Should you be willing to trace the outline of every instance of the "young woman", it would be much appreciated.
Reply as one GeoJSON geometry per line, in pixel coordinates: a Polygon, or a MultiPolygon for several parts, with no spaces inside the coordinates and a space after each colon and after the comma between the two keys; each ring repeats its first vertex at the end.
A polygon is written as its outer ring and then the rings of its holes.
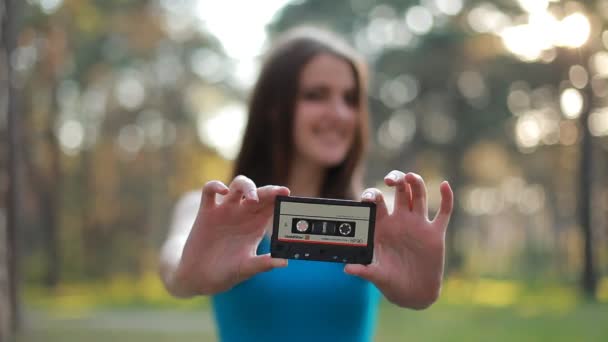
{"type": "Polygon", "coordinates": [[[187,223],[183,240],[171,238],[180,234],[174,231],[165,244],[161,259],[161,273],[167,288],[174,296],[211,295],[220,340],[225,341],[367,341],[372,339],[380,291],[391,302],[402,307],[420,309],[427,307],[437,299],[442,283],[444,256],[444,239],[453,204],[453,194],[447,182],[440,184],[441,206],[433,221],[428,218],[425,183],[419,175],[393,170],[383,179],[386,185],[395,189],[394,210],[389,212],[380,190],[371,187],[362,192],[362,165],[369,137],[366,80],[363,63],[345,43],[325,32],[311,29],[297,29],[284,35],[268,55],[250,100],[249,119],[240,153],[236,162],[233,179],[228,186],[219,181],[209,181],[203,188],[196,216],[187,223]],[[269,256],[269,240],[275,195],[289,195],[350,199],[376,202],[377,207],[374,262],[368,266],[362,265],[293,260],[274,259],[269,256]]]}

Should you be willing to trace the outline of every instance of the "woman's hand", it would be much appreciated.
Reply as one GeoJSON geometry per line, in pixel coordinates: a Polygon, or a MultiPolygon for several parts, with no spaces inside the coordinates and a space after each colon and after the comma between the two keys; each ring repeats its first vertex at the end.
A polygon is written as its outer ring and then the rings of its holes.
{"type": "Polygon", "coordinates": [[[359,276],[372,282],[379,288],[387,299],[400,306],[418,309],[426,308],[438,298],[441,288],[444,265],[445,243],[445,234],[453,208],[453,193],[448,183],[444,181],[440,186],[441,198],[440,210],[432,221],[428,218],[426,187],[423,180],[419,175],[393,170],[384,179],[386,185],[396,188],[394,211],[389,215],[381,191],[372,187],[363,192],[362,200],[377,203],[374,255],[374,261],[369,265],[350,264],[345,267],[345,272],[359,276]]]}
{"type": "Polygon", "coordinates": [[[256,256],[256,249],[265,232],[265,228],[272,216],[276,195],[289,195],[289,191],[286,187],[272,186],[256,187],[253,181],[243,176],[237,176],[228,187],[219,181],[210,181],[203,187],[201,203],[197,216],[184,248],[181,259],[173,280],[173,293],[179,296],[189,296],[201,294],[213,294],[224,291],[258,273],[287,265],[286,259],[272,259],[269,254],[256,256]],[[216,201],[216,193],[224,196],[221,201],[216,201]]]}

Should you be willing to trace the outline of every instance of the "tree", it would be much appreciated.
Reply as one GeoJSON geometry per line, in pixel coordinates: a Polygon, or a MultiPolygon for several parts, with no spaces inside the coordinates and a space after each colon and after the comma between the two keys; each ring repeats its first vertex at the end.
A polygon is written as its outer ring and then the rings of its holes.
{"type": "Polygon", "coordinates": [[[0,115],[7,119],[7,125],[1,129],[9,133],[1,135],[8,138],[4,141],[6,160],[0,161],[6,166],[7,174],[1,174],[8,179],[8,186],[0,201],[0,208],[6,208],[7,224],[0,223],[0,341],[8,340],[17,328],[19,314],[18,285],[17,238],[19,215],[19,191],[20,179],[18,169],[20,164],[17,140],[20,133],[19,115],[16,104],[16,91],[12,77],[13,73],[10,61],[15,45],[15,27],[16,1],[7,0],[0,3],[0,68],[1,72],[0,103],[0,115]]]}

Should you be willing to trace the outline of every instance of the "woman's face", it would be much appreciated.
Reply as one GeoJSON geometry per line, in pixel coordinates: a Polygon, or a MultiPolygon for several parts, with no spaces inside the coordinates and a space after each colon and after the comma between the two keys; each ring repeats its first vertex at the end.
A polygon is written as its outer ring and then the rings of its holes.
{"type": "Polygon", "coordinates": [[[358,111],[356,84],[352,68],[345,60],[330,54],[318,54],[303,69],[301,73],[295,107],[294,132],[295,153],[299,160],[316,164],[322,167],[333,167],[341,163],[346,157],[352,145],[357,127],[358,111]]]}

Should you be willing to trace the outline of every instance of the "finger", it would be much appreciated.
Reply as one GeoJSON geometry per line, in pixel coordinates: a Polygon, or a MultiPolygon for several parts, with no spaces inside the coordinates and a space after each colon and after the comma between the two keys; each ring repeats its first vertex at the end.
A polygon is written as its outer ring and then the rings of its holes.
{"type": "Polygon", "coordinates": [[[258,255],[254,257],[243,262],[239,271],[239,281],[243,281],[259,273],[269,271],[275,268],[284,267],[288,265],[287,259],[272,258],[270,254],[264,254],[262,255],[258,255]]]}
{"type": "Polygon", "coordinates": [[[428,216],[426,187],[422,178],[422,177],[414,173],[408,173],[405,178],[411,189],[412,199],[412,211],[418,214],[423,215],[426,219],[428,216]]]}
{"type": "Polygon", "coordinates": [[[219,181],[214,180],[206,183],[203,187],[202,191],[201,204],[203,208],[210,208],[216,206],[216,194],[226,195],[229,191],[229,189],[226,185],[219,181]]]}
{"type": "Polygon", "coordinates": [[[347,264],[344,268],[344,272],[351,275],[357,276],[378,285],[380,281],[380,274],[376,265],[376,264],[365,265],[359,264],[347,264]]]}
{"type": "Polygon", "coordinates": [[[237,203],[241,201],[244,197],[245,201],[249,201],[258,202],[258,198],[255,184],[252,180],[245,176],[239,175],[232,181],[229,187],[230,191],[228,195],[225,200],[226,202],[237,203]]]}
{"type": "Polygon", "coordinates": [[[451,215],[453,208],[454,196],[448,181],[443,181],[440,186],[441,198],[441,202],[440,207],[433,220],[434,224],[440,227],[444,230],[447,228],[451,215]]]}
{"type": "Polygon", "coordinates": [[[281,195],[285,196],[289,195],[290,191],[289,189],[285,187],[269,185],[257,189],[257,194],[260,202],[250,204],[250,208],[255,212],[259,212],[260,210],[273,207],[275,198],[281,195]]]}
{"type": "Polygon", "coordinates": [[[388,215],[388,210],[382,193],[379,189],[375,188],[368,188],[362,193],[361,200],[364,202],[372,202],[376,204],[376,219],[378,220],[387,215],[388,215]]]}
{"type": "Polygon", "coordinates": [[[290,194],[290,190],[287,187],[268,185],[270,186],[266,186],[258,188],[257,193],[259,197],[260,203],[273,203],[276,196],[287,196],[290,194]]]}
{"type": "Polygon", "coordinates": [[[411,212],[412,208],[412,201],[411,188],[407,183],[403,172],[397,170],[393,170],[384,178],[385,184],[391,187],[395,187],[396,188],[394,205],[395,209],[400,208],[408,208],[411,212]]]}

